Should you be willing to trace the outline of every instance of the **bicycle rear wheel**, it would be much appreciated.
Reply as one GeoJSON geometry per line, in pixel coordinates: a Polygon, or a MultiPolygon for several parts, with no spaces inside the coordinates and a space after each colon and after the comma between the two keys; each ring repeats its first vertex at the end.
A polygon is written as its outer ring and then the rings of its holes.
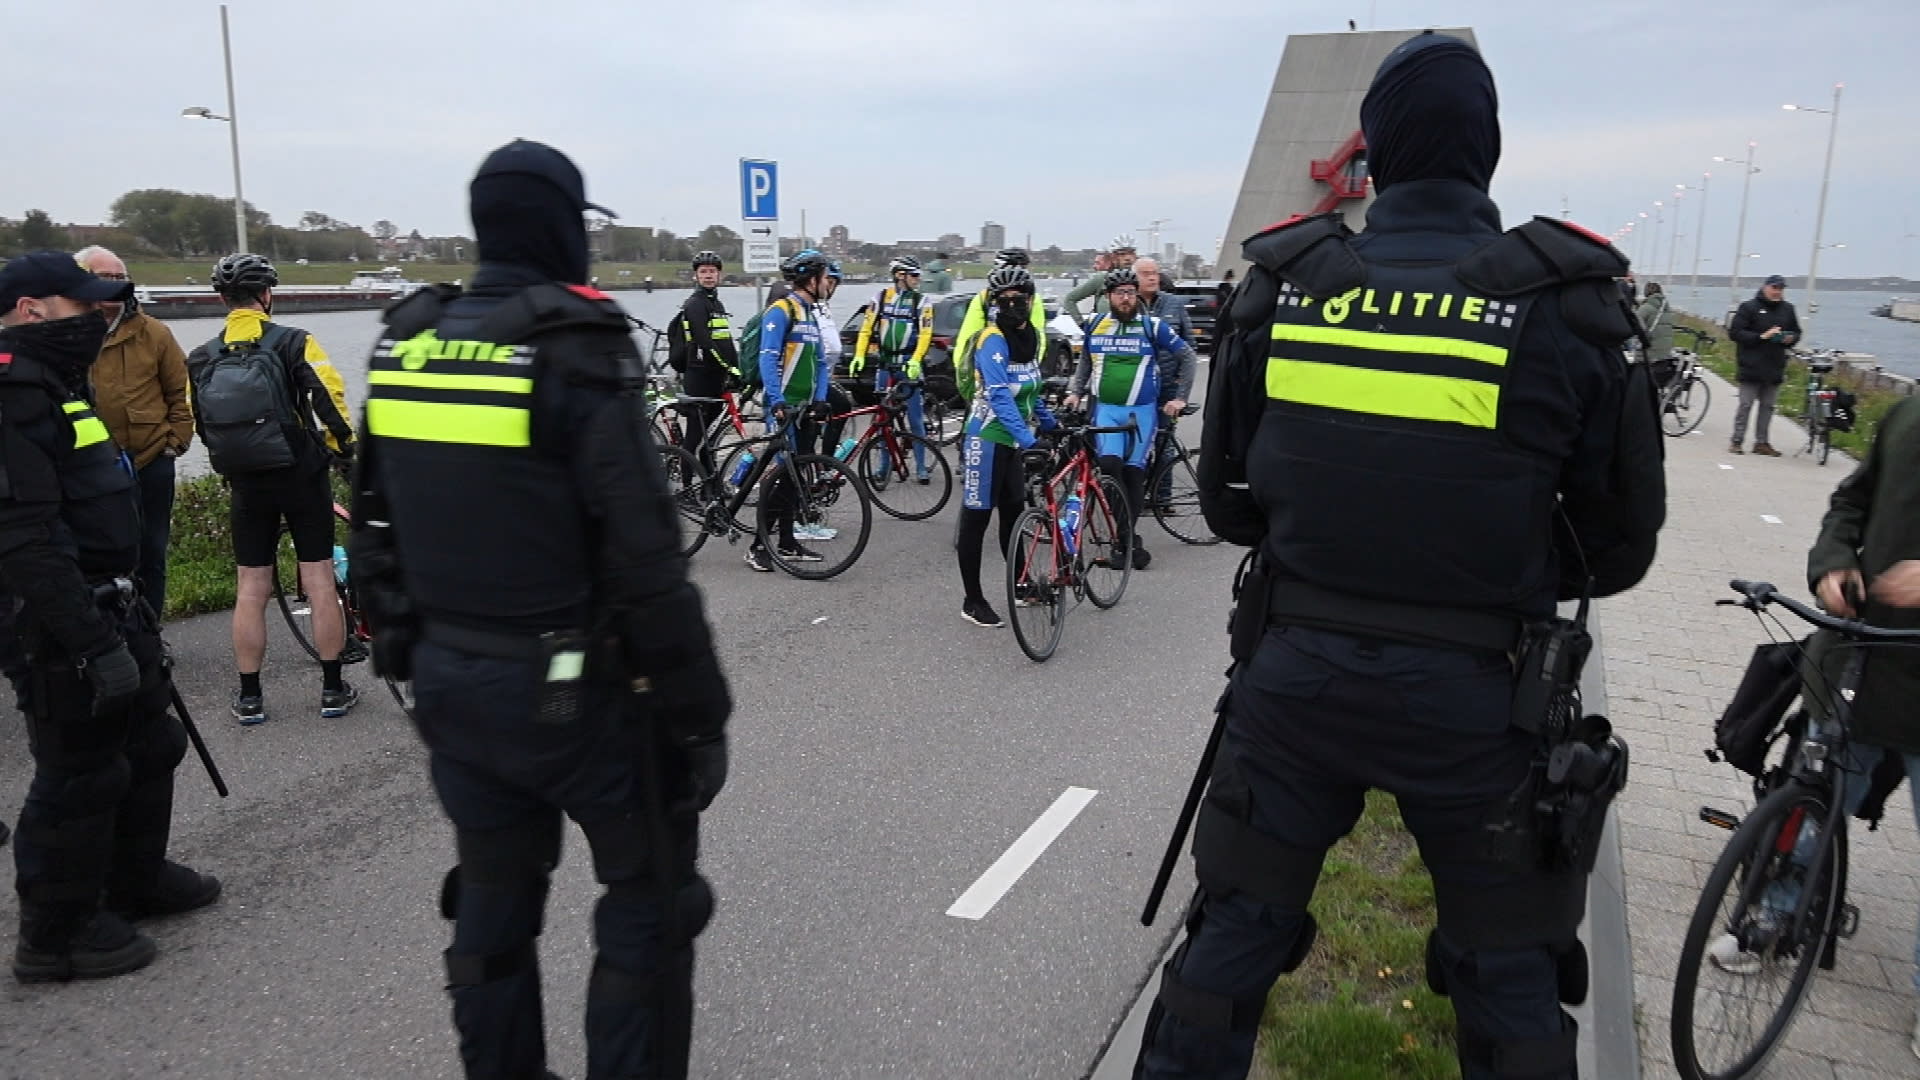
{"type": "Polygon", "coordinates": [[[948,446],[956,444],[964,430],[966,422],[966,410],[954,408],[944,400],[928,392],[924,397],[924,416],[927,438],[937,446],[948,446]]]}
{"type": "Polygon", "coordinates": [[[1082,521],[1077,558],[1088,599],[1098,608],[1107,609],[1118,603],[1128,584],[1132,570],[1132,538],[1125,494],[1113,477],[1101,475],[1082,511],[1082,521]]]}
{"type": "Polygon", "coordinates": [[[937,445],[922,437],[905,432],[894,432],[894,447],[876,429],[865,437],[863,449],[857,456],[860,462],[859,475],[875,505],[884,512],[898,519],[912,521],[924,520],[937,514],[949,501],[953,487],[952,468],[937,445]],[[917,477],[920,464],[918,459],[924,459],[927,479],[917,477]]]}
{"type": "Polygon", "coordinates": [[[1831,442],[1831,431],[1822,421],[1817,437],[1816,461],[1818,465],[1824,466],[1828,460],[1831,442]]]}
{"type": "Polygon", "coordinates": [[[1147,494],[1155,519],[1165,531],[1183,543],[1200,546],[1217,544],[1221,540],[1207,525],[1201,511],[1196,470],[1185,447],[1177,443],[1171,443],[1171,452],[1164,455],[1147,487],[1147,494]]]}
{"type": "Polygon", "coordinates": [[[1676,1066],[1684,1080],[1738,1080],[1755,1075],[1777,1049],[1806,996],[1813,969],[1830,943],[1843,894],[1846,868],[1844,831],[1838,834],[1818,867],[1800,865],[1793,853],[1806,819],[1826,827],[1826,795],[1794,780],[1768,796],[1737,829],[1711,871],[1688,926],[1676,974],[1670,1030],[1676,1066]],[[1803,891],[1814,890],[1805,917],[1796,923],[1792,913],[1803,891]]]}
{"type": "Polygon", "coordinates": [[[1698,428],[1703,421],[1710,403],[1710,388],[1704,379],[1694,378],[1677,379],[1663,394],[1661,402],[1661,419],[1665,434],[1671,437],[1683,436],[1698,428]]]}
{"type": "Polygon", "coordinates": [[[1067,587],[1061,580],[1065,554],[1058,550],[1058,534],[1048,520],[1044,509],[1029,508],[1016,520],[1007,555],[1006,578],[1009,616],[1018,645],[1031,660],[1042,663],[1054,653],[1062,637],[1066,612],[1067,587]]]}
{"type": "Polygon", "coordinates": [[[775,565],[792,576],[805,580],[825,580],[846,571],[859,558],[868,542],[872,520],[872,507],[864,486],[844,462],[829,456],[813,454],[787,455],[769,466],[761,480],[757,512],[757,534],[775,565]],[[803,541],[800,546],[821,556],[816,562],[782,554],[775,514],[782,500],[770,490],[776,484],[797,486],[797,495],[787,493],[794,505],[794,524],[822,526],[838,531],[831,539],[803,541]]]}

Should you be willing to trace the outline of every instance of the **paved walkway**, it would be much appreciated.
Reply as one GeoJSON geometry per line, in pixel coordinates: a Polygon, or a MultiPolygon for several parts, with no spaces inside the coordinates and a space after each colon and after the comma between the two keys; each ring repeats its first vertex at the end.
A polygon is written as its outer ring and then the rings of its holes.
{"type": "MultiPolygon", "coordinates": [[[[1703,803],[1745,812],[1753,802],[1745,776],[1705,758],[1714,721],[1734,689],[1753,645],[1765,639],[1760,624],[1745,611],[1714,606],[1732,577],[1769,580],[1804,596],[1805,559],[1832,490],[1853,465],[1837,453],[1824,469],[1791,454],[1801,430],[1776,419],[1773,441],[1790,455],[1777,460],[1728,454],[1732,389],[1716,379],[1711,410],[1701,430],[1668,444],[1669,515],[1657,564],[1640,588],[1600,604],[1611,720],[1632,745],[1634,771],[1618,805],[1645,1077],[1674,1076],[1668,1021],[1680,943],[1700,887],[1729,834],[1698,821],[1703,803]]],[[[1836,971],[1817,973],[1814,992],[1764,1076],[1852,1080],[1874,1077],[1920,1077],[1920,1063],[1907,1048],[1915,1017],[1911,958],[1920,882],[1920,844],[1904,790],[1892,798],[1881,830],[1852,832],[1851,899],[1860,908],[1860,933],[1842,946],[1836,971]]]]}

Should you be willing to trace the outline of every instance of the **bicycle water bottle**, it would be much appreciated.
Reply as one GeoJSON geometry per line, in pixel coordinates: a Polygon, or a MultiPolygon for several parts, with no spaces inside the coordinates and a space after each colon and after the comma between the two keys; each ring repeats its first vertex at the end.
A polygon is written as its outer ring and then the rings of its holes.
{"type": "Polygon", "coordinates": [[[334,573],[337,583],[344,585],[348,579],[348,554],[342,546],[336,544],[333,548],[332,556],[334,573]]]}
{"type": "Polygon", "coordinates": [[[1078,532],[1083,506],[1082,498],[1077,493],[1069,496],[1063,506],[1059,524],[1063,536],[1066,553],[1070,556],[1077,555],[1078,532]]]}
{"type": "Polygon", "coordinates": [[[743,453],[729,475],[728,484],[737,486],[744,480],[754,464],[754,455],[749,451],[743,453]]]}
{"type": "Polygon", "coordinates": [[[834,457],[839,460],[844,461],[848,459],[856,446],[856,440],[850,436],[842,440],[834,453],[834,457]]]}

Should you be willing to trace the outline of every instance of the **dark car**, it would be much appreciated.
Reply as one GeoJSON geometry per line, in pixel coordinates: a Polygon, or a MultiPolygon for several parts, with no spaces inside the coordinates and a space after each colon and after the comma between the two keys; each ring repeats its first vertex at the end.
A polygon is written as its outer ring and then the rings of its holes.
{"type": "Polygon", "coordinates": [[[1192,324],[1195,340],[1191,342],[1196,351],[1204,355],[1212,355],[1220,302],[1220,282],[1195,280],[1171,284],[1169,291],[1184,298],[1189,318],[1192,324]]]}

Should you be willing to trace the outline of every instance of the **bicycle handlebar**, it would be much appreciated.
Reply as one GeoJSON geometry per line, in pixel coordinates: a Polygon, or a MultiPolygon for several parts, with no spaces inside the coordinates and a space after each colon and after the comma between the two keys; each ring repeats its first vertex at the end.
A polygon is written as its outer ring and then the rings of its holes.
{"type": "Polygon", "coordinates": [[[1859,619],[1832,616],[1781,592],[1771,583],[1735,579],[1729,583],[1733,590],[1742,594],[1743,600],[1720,600],[1721,605],[1740,606],[1756,612],[1771,604],[1777,604],[1808,623],[1853,638],[1890,642],[1911,641],[1920,642],[1920,629],[1898,629],[1872,626],[1859,619]]]}

